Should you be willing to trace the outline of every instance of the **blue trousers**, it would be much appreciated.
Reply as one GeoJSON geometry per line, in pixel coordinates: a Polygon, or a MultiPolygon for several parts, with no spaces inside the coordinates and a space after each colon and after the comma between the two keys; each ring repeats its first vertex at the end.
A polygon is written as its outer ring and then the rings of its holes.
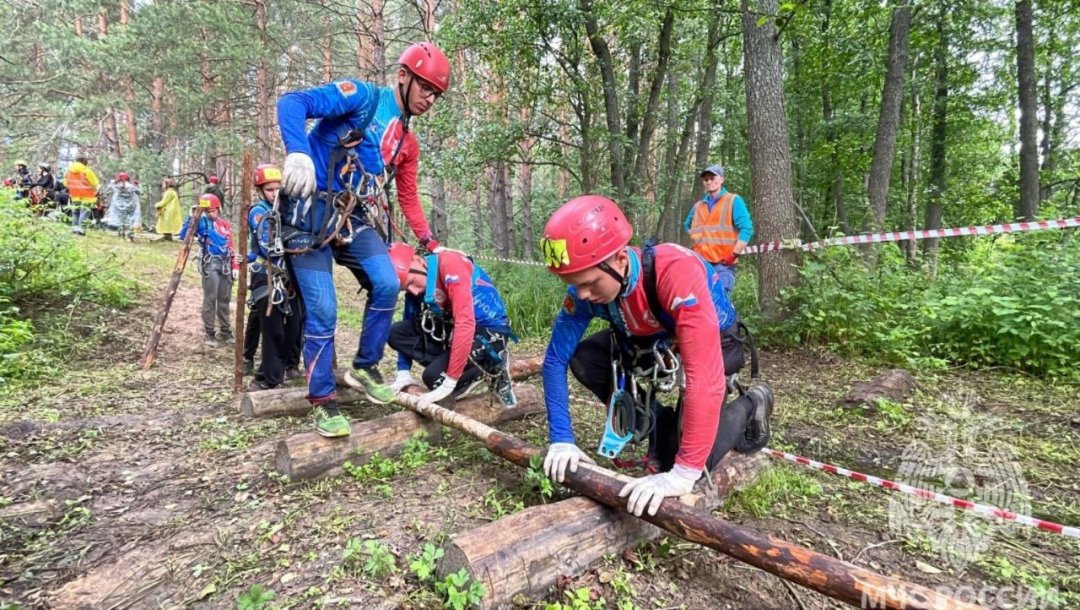
{"type": "Polygon", "coordinates": [[[357,351],[353,361],[353,368],[374,366],[381,360],[389,334],[399,289],[397,276],[387,253],[386,245],[374,230],[364,226],[354,237],[351,243],[338,246],[327,246],[306,254],[292,257],[292,266],[305,308],[304,341],[303,351],[308,383],[308,399],[314,406],[336,398],[336,384],[332,369],[337,306],[333,275],[333,261],[350,270],[367,293],[362,330],[357,351]]]}
{"type": "Polygon", "coordinates": [[[724,288],[726,294],[730,297],[734,287],[735,279],[735,266],[730,267],[718,262],[716,263],[711,263],[715,270],[718,272],[720,281],[724,288]]]}

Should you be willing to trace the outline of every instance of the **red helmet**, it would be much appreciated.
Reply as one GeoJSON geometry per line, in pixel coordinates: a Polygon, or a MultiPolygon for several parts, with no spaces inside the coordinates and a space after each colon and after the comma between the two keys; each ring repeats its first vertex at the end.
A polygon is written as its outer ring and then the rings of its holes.
{"type": "Polygon", "coordinates": [[[218,184],[220,181],[219,177],[215,175],[213,175],[209,177],[208,182],[211,184],[218,184]]]}
{"type": "Polygon", "coordinates": [[[403,242],[393,242],[388,249],[388,253],[395,270],[401,286],[404,286],[411,266],[412,259],[415,253],[413,247],[403,242]]]}
{"type": "Polygon", "coordinates": [[[199,207],[201,208],[215,210],[220,209],[220,201],[216,195],[210,194],[204,194],[199,197],[199,207]]]}
{"type": "Polygon", "coordinates": [[[427,42],[413,44],[400,56],[399,63],[409,71],[427,81],[441,93],[445,92],[450,86],[450,65],[444,53],[435,45],[427,42]]]}
{"type": "Polygon", "coordinates": [[[10,178],[6,178],[8,179],[4,179],[3,184],[4,186],[9,187],[14,186],[15,184],[15,180],[10,178]]]}
{"type": "Polygon", "coordinates": [[[282,182],[282,172],[280,168],[270,164],[260,164],[255,169],[253,173],[253,182],[256,187],[260,187],[265,184],[272,182],[282,182]]]}
{"type": "Polygon", "coordinates": [[[127,181],[129,180],[129,176],[126,172],[122,172],[117,174],[116,179],[118,181],[127,181]]]}
{"type": "Polygon", "coordinates": [[[570,200],[555,212],[545,226],[544,238],[540,242],[543,259],[549,270],[558,275],[568,275],[597,265],[610,257],[628,244],[633,234],[633,229],[624,214],[613,200],[597,195],[583,195],[570,200]]]}

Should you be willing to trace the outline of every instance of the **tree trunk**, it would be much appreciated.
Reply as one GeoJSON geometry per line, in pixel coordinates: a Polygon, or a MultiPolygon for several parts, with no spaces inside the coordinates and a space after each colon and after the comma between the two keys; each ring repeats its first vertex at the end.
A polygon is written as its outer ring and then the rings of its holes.
{"type": "MultiPolygon", "coordinates": [[[[174,298],[186,266],[194,236],[197,231],[193,229],[188,231],[178,256],[161,304],[155,323],[140,359],[140,368],[146,370],[152,365],[156,357],[156,353],[167,319],[174,298]]],[[[201,208],[196,208],[191,218],[191,226],[196,228],[201,216],[201,208]]]]}
{"type": "MultiPolygon", "coordinates": [[[[532,151],[536,144],[536,139],[532,137],[527,137],[518,144],[523,163],[519,167],[518,179],[521,207],[520,205],[521,220],[521,240],[523,244],[523,257],[531,258],[537,243],[536,238],[532,208],[533,186],[533,167],[531,163],[533,159],[532,151]]],[[[521,115],[523,122],[527,123],[529,119],[529,108],[522,108],[521,115]]]]}
{"type": "MultiPolygon", "coordinates": [[[[658,56],[657,63],[650,86],[649,96],[640,133],[640,140],[637,146],[636,161],[632,164],[633,172],[627,181],[628,194],[636,195],[640,194],[642,186],[641,179],[646,173],[646,162],[649,157],[648,153],[651,148],[652,138],[656,129],[660,96],[668,69],[671,50],[672,31],[674,27],[675,14],[673,4],[669,4],[664,17],[658,43],[658,56]]],[[[633,141],[632,137],[628,140],[633,141]]]]}
{"type": "Polygon", "coordinates": [[[872,160],[869,172],[868,190],[871,212],[863,229],[876,232],[884,230],[893,160],[895,152],[896,138],[900,122],[901,105],[904,95],[904,78],[907,70],[908,42],[911,17],[910,0],[899,0],[893,11],[891,22],[886,74],[872,160]]]}
{"type": "MultiPolygon", "coordinates": [[[[328,439],[314,432],[298,433],[278,443],[275,461],[277,471],[293,480],[304,480],[338,472],[346,461],[359,465],[366,463],[376,452],[385,456],[396,454],[417,432],[425,431],[429,437],[440,433],[440,426],[431,420],[410,411],[402,411],[387,416],[363,422],[353,422],[351,435],[343,439],[328,439]]],[[[519,403],[516,407],[506,408],[491,395],[469,396],[457,402],[455,412],[487,424],[494,424],[521,419],[527,415],[544,412],[542,394],[532,385],[519,384],[514,387],[519,403]]]]}
{"type": "Polygon", "coordinates": [[[851,229],[848,221],[844,198],[844,181],[839,144],[838,130],[835,123],[831,97],[830,78],[832,74],[830,67],[832,56],[831,40],[830,33],[832,0],[826,0],[824,7],[824,14],[821,30],[822,37],[825,41],[825,48],[826,58],[824,62],[824,77],[822,81],[822,98],[823,120],[825,127],[825,136],[829,151],[832,171],[832,180],[828,189],[826,200],[832,202],[832,206],[835,212],[836,221],[844,234],[851,234],[851,229]]]}
{"type": "MultiPolygon", "coordinates": [[[[774,24],[771,20],[761,25],[757,24],[759,15],[774,15],[777,11],[777,0],[741,0],[742,13],[748,130],[748,140],[757,226],[761,243],[793,238],[797,236],[792,185],[791,158],[783,93],[780,49],[774,24]]],[[[765,316],[775,319],[782,317],[781,292],[797,283],[797,254],[793,251],[786,250],[761,256],[757,264],[759,275],[759,302],[765,316]]]]}
{"type": "MultiPolygon", "coordinates": [[[[949,88],[948,75],[948,40],[947,18],[952,6],[946,5],[941,8],[937,18],[937,28],[938,40],[934,51],[935,73],[935,92],[933,106],[933,122],[931,132],[930,157],[930,182],[924,229],[929,230],[941,228],[943,212],[943,202],[947,187],[946,145],[947,137],[947,108],[949,88]]],[[[924,256],[928,263],[931,280],[936,277],[938,238],[929,238],[924,241],[924,256]]]]}
{"type": "Polygon", "coordinates": [[[446,189],[446,183],[444,179],[440,177],[436,177],[432,182],[432,208],[430,218],[431,229],[437,238],[441,241],[447,241],[450,237],[450,233],[448,219],[446,189]]]}
{"type": "MultiPolygon", "coordinates": [[[[555,503],[531,507],[485,525],[454,535],[446,545],[444,557],[438,566],[437,576],[441,579],[464,568],[472,579],[482,583],[487,589],[480,608],[512,607],[516,595],[541,596],[562,577],[577,577],[606,555],[617,556],[644,540],[654,539],[662,533],[660,529],[623,511],[614,509],[584,497],[575,497],[555,503]]],[[[731,452],[714,468],[715,493],[704,494],[694,493],[679,498],[682,503],[711,511],[731,492],[752,482],[767,466],[767,458],[762,454],[745,455],[731,452]]]]}
{"type": "Polygon", "coordinates": [[[1033,29],[1032,0],[1017,0],[1015,5],[1018,88],[1020,115],[1020,150],[1019,161],[1020,193],[1016,216],[1026,221],[1035,220],[1039,209],[1039,168],[1037,142],[1037,111],[1035,60],[1035,43],[1033,29]]]}
{"type": "MultiPolygon", "coordinates": [[[[918,231],[918,194],[921,186],[922,126],[921,116],[922,108],[920,88],[914,85],[910,87],[911,93],[911,149],[909,165],[907,173],[907,214],[910,231],[918,231]]],[[[906,257],[909,265],[915,268],[917,256],[917,240],[906,240],[905,245],[906,257]]],[[[915,69],[912,68],[912,81],[915,81],[915,69]]]]}
{"type": "MultiPolygon", "coordinates": [[[[593,9],[592,0],[578,0],[578,5],[583,17],[590,45],[597,60],[602,78],[608,140],[611,180],[616,200],[623,201],[627,193],[625,181],[624,150],[622,138],[621,119],[619,108],[617,83],[615,77],[612,55],[605,39],[600,31],[596,15],[593,9]]],[[[623,210],[632,214],[633,210],[623,210]]]]}

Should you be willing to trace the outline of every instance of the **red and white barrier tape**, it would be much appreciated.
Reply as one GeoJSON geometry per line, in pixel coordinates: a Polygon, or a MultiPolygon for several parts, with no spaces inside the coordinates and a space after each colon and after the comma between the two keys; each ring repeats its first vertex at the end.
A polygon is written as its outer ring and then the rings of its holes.
{"type": "Polygon", "coordinates": [[[542,267],[546,265],[540,262],[521,259],[504,258],[481,254],[470,254],[473,258],[477,259],[494,261],[514,264],[518,264],[536,266],[542,267]]]}
{"type": "Polygon", "coordinates": [[[1038,231],[1043,230],[1080,227],[1080,217],[1041,221],[987,225],[927,230],[865,234],[832,238],[810,243],[803,243],[797,239],[766,243],[748,247],[742,254],[750,254],[790,249],[799,249],[805,251],[832,246],[916,240],[931,238],[954,237],[972,235],[987,235],[1038,231]]]}
{"type": "Polygon", "coordinates": [[[956,508],[973,512],[985,517],[996,518],[1029,526],[1060,535],[1080,539],[1080,528],[1063,525],[1025,515],[1018,514],[1008,510],[956,498],[932,491],[861,473],[855,471],[769,448],[761,450],[770,456],[818,470],[864,482],[882,488],[951,505],[956,508]]]}

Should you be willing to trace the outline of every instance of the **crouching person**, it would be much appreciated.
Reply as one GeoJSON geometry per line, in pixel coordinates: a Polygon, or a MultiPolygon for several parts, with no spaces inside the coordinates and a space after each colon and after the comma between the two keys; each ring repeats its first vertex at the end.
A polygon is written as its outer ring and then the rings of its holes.
{"type": "MultiPolygon", "coordinates": [[[[773,398],[768,386],[756,386],[740,397],[724,405],[727,384],[722,336],[738,329],[738,321],[718,273],[700,256],[674,243],[629,247],[633,230],[619,206],[605,197],[589,195],[572,199],[555,212],[547,224],[541,246],[546,266],[569,286],[561,309],[558,313],[542,369],[550,442],[544,464],[548,476],[561,483],[567,470],[575,472],[580,462],[594,462],[576,443],[568,405],[567,370],[608,407],[608,417],[598,454],[614,459],[627,443],[647,439],[656,472],[626,483],[619,495],[628,498],[627,512],[655,514],[664,498],[688,494],[705,470],[713,468],[730,449],[748,453],[763,448],[768,440],[773,398]],[[607,321],[611,327],[581,340],[593,317],[607,321]],[[675,393],[674,405],[662,405],[658,394],[675,393]]],[[[732,367],[742,366],[741,352],[732,367]]]]}
{"type": "Polygon", "coordinates": [[[388,343],[399,354],[397,377],[391,386],[396,392],[416,383],[411,374],[411,366],[414,361],[424,366],[422,381],[429,391],[420,397],[421,404],[441,403],[450,404],[485,379],[506,407],[516,404],[509,375],[508,341],[517,341],[511,330],[504,301],[486,271],[462,253],[448,249],[423,257],[416,254],[411,246],[399,242],[390,245],[389,254],[406,298],[403,319],[392,326],[388,343]]]}

